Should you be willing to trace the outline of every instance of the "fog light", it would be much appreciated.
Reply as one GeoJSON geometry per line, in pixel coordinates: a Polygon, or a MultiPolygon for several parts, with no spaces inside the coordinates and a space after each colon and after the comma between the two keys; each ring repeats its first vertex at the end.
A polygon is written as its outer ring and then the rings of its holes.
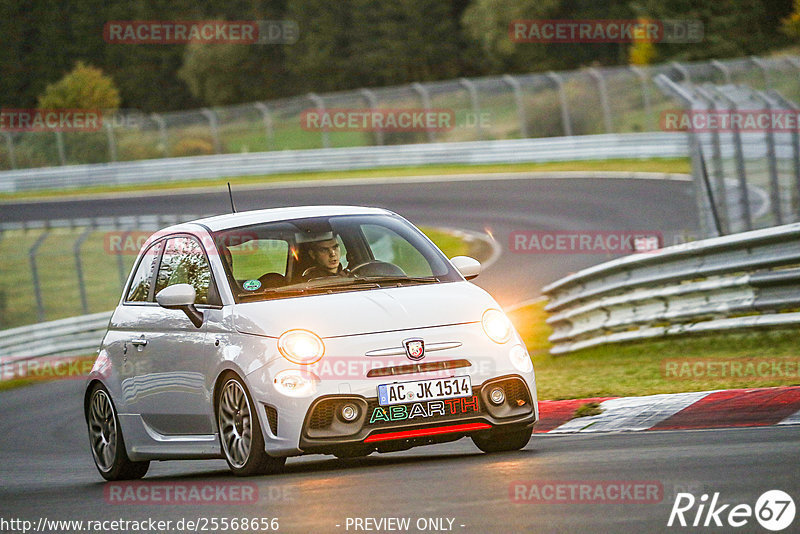
{"type": "Polygon", "coordinates": [[[491,402],[496,405],[501,405],[505,400],[505,394],[503,388],[499,387],[494,387],[490,392],[489,397],[491,402]]]}
{"type": "Polygon", "coordinates": [[[359,414],[358,409],[355,405],[351,404],[346,404],[340,409],[340,414],[342,419],[347,422],[351,422],[357,419],[359,414]]]}

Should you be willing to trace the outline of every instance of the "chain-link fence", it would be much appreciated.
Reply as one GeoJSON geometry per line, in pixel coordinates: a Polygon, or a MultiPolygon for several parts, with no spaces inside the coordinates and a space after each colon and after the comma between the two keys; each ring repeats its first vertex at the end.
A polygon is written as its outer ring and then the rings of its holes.
{"type": "Polygon", "coordinates": [[[759,90],[775,89],[790,100],[800,98],[800,58],[789,56],[777,58],[751,58],[692,63],[674,63],[645,67],[592,68],[574,71],[454,80],[305,96],[219,108],[146,115],[136,110],[123,110],[104,117],[102,130],[90,132],[5,132],[0,140],[0,169],[10,169],[215,154],[257,152],[278,150],[581,135],[588,134],[657,131],[659,113],[671,105],[670,100],[656,88],[652,79],[660,74],[697,83],[721,83],[744,84],[759,90]],[[454,127],[443,130],[409,131],[375,128],[367,131],[305,128],[301,119],[304,111],[324,109],[394,110],[399,109],[444,109],[454,116],[454,127]]]}
{"type": "Polygon", "coordinates": [[[143,242],[152,232],[177,222],[196,219],[197,215],[165,216],[153,216],[80,219],[31,223],[5,223],[0,229],[0,253],[3,275],[0,279],[0,328],[4,328],[113,309],[120,297],[120,292],[143,242]]]}
{"type": "Polygon", "coordinates": [[[800,221],[800,107],[796,103],[800,83],[775,76],[767,61],[756,60],[760,69],[748,70],[739,65],[739,78],[746,83],[733,83],[735,70],[717,66],[721,77],[705,83],[694,82],[693,73],[683,77],[659,76],[656,81],[666,94],[674,96],[683,109],[662,115],[662,127],[686,129],[689,133],[698,207],[706,236],[723,235],[800,221]]]}

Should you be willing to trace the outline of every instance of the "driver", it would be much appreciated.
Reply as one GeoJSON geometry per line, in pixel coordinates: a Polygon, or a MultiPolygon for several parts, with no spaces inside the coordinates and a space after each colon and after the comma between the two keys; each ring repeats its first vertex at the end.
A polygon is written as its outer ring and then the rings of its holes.
{"type": "Polygon", "coordinates": [[[307,280],[310,279],[331,276],[350,276],[349,270],[343,268],[340,262],[340,246],[336,234],[329,239],[311,243],[308,252],[309,255],[314,264],[303,272],[302,277],[307,280]]]}

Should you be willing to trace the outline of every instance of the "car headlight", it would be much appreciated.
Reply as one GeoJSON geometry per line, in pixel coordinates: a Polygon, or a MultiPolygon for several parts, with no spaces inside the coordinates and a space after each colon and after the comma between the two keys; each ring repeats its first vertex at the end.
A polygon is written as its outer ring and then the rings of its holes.
{"type": "Polygon", "coordinates": [[[282,334],[278,340],[278,348],[280,352],[285,358],[294,363],[305,365],[312,364],[318,361],[324,354],[324,344],[320,337],[313,333],[306,330],[297,329],[295,330],[290,330],[282,334]]]}
{"type": "Polygon", "coordinates": [[[512,330],[512,326],[509,320],[504,313],[496,309],[487,309],[482,316],[482,327],[487,336],[493,341],[499,344],[503,344],[511,338],[512,330]]]}

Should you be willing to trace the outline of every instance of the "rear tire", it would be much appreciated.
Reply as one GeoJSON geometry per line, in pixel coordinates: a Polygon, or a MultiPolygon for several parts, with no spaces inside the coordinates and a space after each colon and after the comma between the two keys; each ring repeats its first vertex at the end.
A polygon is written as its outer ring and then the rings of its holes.
{"type": "Polygon", "coordinates": [[[131,461],[127,455],[123,437],[118,418],[110,395],[104,386],[98,383],[92,388],[86,412],[86,417],[92,454],[96,467],[103,478],[109,481],[141,479],[149,469],[149,461],[131,461]]]}
{"type": "Polygon", "coordinates": [[[491,430],[485,432],[474,434],[471,437],[475,445],[483,452],[488,453],[519,450],[526,446],[532,435],[532,427],[509,431],[491,430]]]}
{"type": "Polygon", "coordinates": [[[229,373],[223,382],[216,405],[218,428],[222,450],[231,472],[237,476],[248,476],[277,473],[282,470],[286,461],[286,457],[272,457],[266,453],[264,440],[255,405],[241,380],[234,373],[229,373]]]}

